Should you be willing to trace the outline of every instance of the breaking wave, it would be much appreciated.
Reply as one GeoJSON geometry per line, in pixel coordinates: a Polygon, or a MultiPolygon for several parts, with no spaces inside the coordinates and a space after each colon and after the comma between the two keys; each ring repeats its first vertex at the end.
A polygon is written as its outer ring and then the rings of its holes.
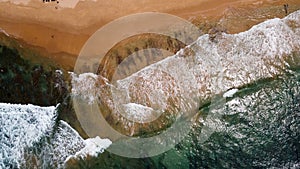
{"type": "Polygon", "coordinates": [[[87,156],[96,156],[111,144],[111,141],[107,139],[101,139],[98,137],[85,140],[71,127],[65,121],[59,121],[57,125],[56,122],[57,112],[55,107],[42,107],[31,105],[24,105],[0,103],[0,126],[1,124],[0,133],[0,168],[36,168],[34,167],[43,168],[64,168],[65,162],[72,158],[81,158],[83,159],[87,156]]]}
{"type": "MultiPolygon", "coordinates": [[[[72,76],[72,95],[87,98],[89,102],[93,102],[100,97],[112,110],[115,103],[126,108],[127,113],[145,110],[150,111],[163,111],[168,108],[168,101],[169,97],[175,98],[176,104],[184,112],[199,106],[214,95],[222,93],[234,88],[234,90],[224,94],[224,97],[231,97],[236,92],[235,88],[240,88],[261,79],[274,78],[288,72],[294,66],[298,66],[300,43],[300,10],[282,19],[272,19],[255,26],[248,31],[232,35],[222,33],[217,35],[215,41],[211,41],[208,35],[203,35],[193,44],[180,51],[175,55],[147,67],[124,79],[118,81],[114,84],[104,83],[112,91],[119,94],[121,99],[106,97],[100,89],[96,91],[99,76],[91,73],[72,76]],[[159,85],[155,85],[153,79],[162,80],[159,85]],[[133,98],[140,101],[136,103],[131,100],[133,98]],[[186,54],[190,50],[194,52],[186,54]],[[172,94],[168,93],[172,89],[172,94]]],[[[96,156],[111,144],[111,140],[98,138],[84,140],[81,136],[64,121],[57,121],[57,112],[55,107],[42,107],[31,105],[23,105],[0,103],[0,168],[32,168],[36,166],[40,168],[63,168],[67,160],[73,158],[83,158],[88,155],[96,156]]],[[[231,105],[241,104],[242,105],[251,105],[250,102],[244,103],[236,98],[226,104],[231,105]]],[[[256,121],[239,114],[252,123],[256,121]]],[[[237,138],[244,137],[243,132],[239,135],[233,135],[237,138]]],[[[256,95],[251,95],[250,101],[256,99],[256,95]]],[[[244,106],[241,112],[250,107],[244,106]]],[[[297,126],[291,129],[296,132],[297,126]]],[[[254,102],[259,106],[260,102],[254,102]]],[[[237,129],[232,127],[232,131],[237,129]]],[[[229,126],[227,131],[231,130],[229,126]]]]}
{"type": "Polygon", "coordinates": [[[289,71],[293,66],[297,65],[297,61],[300,57],[297,53],[300,49],[300,11],[297,11],[282,19],[275,18],[254,26],[250,30],[236,34],[229,34],[221,33],[217,34],[215,39],[211,40],[208,34],[199,37],[197,41],[181,50],[176,54],[146,67],[126,78],[117,81],[113,84],[99,84],[101,77],[91,73],[87,73],[78,75],[73,75],[72,84],[72,93],[74,97],[88,98],[89,103],[97,102],[98,99],[115,112],[126,112],[126,117],[135,117],[136,110],[145,111],[144,115],[155,116],[155,113],[167,111],[171,104],[179,108],[174,111],[189,112],[192,110],[196,110],[207,102],[215,95],[222,94],[228,90],[242,87],[262,79],[275,78],[289,71]],[[112,97],[102,90],[112,90],[112,97]],[[151,109],[153,115],[148,115],[151,109]]]}

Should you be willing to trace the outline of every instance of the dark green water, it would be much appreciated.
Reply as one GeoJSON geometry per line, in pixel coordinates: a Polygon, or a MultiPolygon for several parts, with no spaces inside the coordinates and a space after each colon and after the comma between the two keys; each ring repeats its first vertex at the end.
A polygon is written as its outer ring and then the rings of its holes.
{"type": "Polygon", "coordinates": [[[165,153],[155,157],[140,159],[130,159],[114,155],[107,152],[103,153],[97,158],[92,158],[84,161],[80,161],[77,165],[69,168],[173,168],[272,168],[300,168],[300,162],[300,75],[299,70],[289,71],[284,75],[272,80],[263,80],[245,87],[236,93],[233,98],[227,99],[225,104],[214,109],[209,108],[209,106],[202,108],[200,112],[199,122],[195,124],[187,137],[173,149],[165,153]],[[216,127],[215,132],[203,143],[201,143],[202,121],[205,121],[208,113],[219,113],[219,118],[210,121],[211,125],[216,127]]]}
{"type": "MultiPolygon", "coordinates": [[[[68,168],[180,168],[300,168],[300,69],[296,68],[287,72],[276,79],[266,80],[262,80],[253,84],[246,86],[238,91],[233,98],[226,100],[226,104],[214,109],[208,106],[203,108],[199,112],[201,115],[189,134],[183,141],[174,148],[167,152],[158,156],[144,159],[131,159],[117,156],[108,152],[101,154],[96,158],[90,158],[76,162],[68,168]],[[219,118],[210,121],[211,125],[216,127],[215,131],[205,142],[201,142],[202,123],[206,118],[209,113],[217,113],[219,118]]],[[[53,94],[47,95],[51,90],[51,79],[55,79],[55,74],[44,70],[37,66],[31,66],[18,58],[2,58],[5,56],[13,56],[17,57],[15,51],[10,51],[4,47],[1,47],[1,54],[5,53],[1,59],[1,71],[0,75],[1,83],[1,97],[2,102],[35,103],[42,105],[54,104],[58,101],[53,97],[59,94],[53,94]],[[16,93],[16,89],[22,90],[16,93]],[[44,97],[45,100],[38,99],[44,97]]]]}
{"type": "Polygon", "coordinates": [[[27,60],[23,58],[20,53],[16,49],[10,48],[0,44],[0,102],[8,103],[31,104],[39,105],[44,106],[49,106],[58,104],[63,102],[63,98],[66,97],[67,92],[67,88],[65,83],[61,74],[55,71],[59,68],[52,66],[46,68],[40,64],[34,64],[27,60]]]}
{"type": "Polygon", "coordinates": [[[233,99],[229,101],[222,107],[217,109],[215,113],[221,114],[221,118],[217,121],[217,131],[203,144],[197,144],[197,138],[202,131],[200,126],[194,127],[194,131],[190,135],[178,148],[179,152],[184,154],[189,161],[191,168],[246,168],[293,167],[299,167],[300,153],[300,97],[299,92],[300,86],[299,75],[296,71],[294,75],[285,76],[272,81],[263,82],[260,84],[255,84],[248,88],[242,89],[233,99]]]}

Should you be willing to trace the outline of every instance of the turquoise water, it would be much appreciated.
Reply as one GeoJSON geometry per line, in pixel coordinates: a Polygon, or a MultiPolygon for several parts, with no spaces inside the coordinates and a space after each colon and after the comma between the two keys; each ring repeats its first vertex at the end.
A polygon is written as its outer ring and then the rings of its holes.
{"type": "MultiPolygon", "coordinates": [[[[299,11],[286,20],[275,19],[256,26],[250,31],[234,35],[225,35],[219,39],[219,43],[211,42],[207,43],[208,35],[201,36],[194,45],[197,56],[189,60],[184,57],[173,57],[174,63],[181,59],[180,65],[186,68],[186,76],[176,76],[185,70],[173,65],[174,71],[168,72],[178,78],[179,84],[189,84],[181,88],[191,87],[195,92],[203,82],[207,90],[199,95],[205,97],[212,96],[211,90],[219,91],[219,87],[225,91],[233,87],[238,88],[238,92],[231,97],[225,98],[221,97],[202,106],[194,119],[195,121],[190,131],[184,139],[172,149],[162,154],[152,157],[135,159],[118,156],[107,151],[100,153],[97,157],[87,156],[80,160],[74,159],[67,162],[67,168],[206,168],[300,168],[300,104],[299,27],[296,22],[300,15],[299,11]],[[200,72],[212,78],[217,75],[220,70],[215,70],[215,59],[218,67],[223,66],[225,79],[221,85],[209,81],[201,81],[201,78],[207,79],[200,72]],[[204,140],[207,127],[212,129],[204,140]],[[186,78],[195,75],[200,81],[195,81],[196,78],[186,78]]],[[[0,128],[1,137],[0,141],[1,145],[12,142],[6,150],[1,149],[0,158],[6,168],[33,168],[34,165],[44,168],[56,168],[64,166],[65,159],[79,151],[85,144],[83,138],[66,123],[58,120],[63,119],[71,123],[74,115],[68,91],[69,85],[63,81],[63,76],[60,71],[50,70],[45,70],[39,65],[33,66],[21,59],[16,51],[0,46],[1,59],[0,64],[0,80],[1,102],[20,103],[33,103],[39,105],[54,105],[60,102],[62,106],[54,114],[58,113],[59,118],[51,118],[47,126],[51,131],[40,133],[39,127],[46,122],[37,123],[39,118],[26,106],[7,106],[1,110],[0,123],[4,129],[0,128]],[[17,127],[11,126],[8,120],[18,119],[15,113],[19,115],[24,124],[15,124],[17,127]],[[27,129],[34,134],[39,133],[41,139],[35,140],[26,133],[27,129]],[[16,154],[17,160],[9,161],[6,154],[11,151],[12,155],[16,154]],[[21,137],[16,133],[19,126],[26,137],[21,137]],[[20,154],[18,149],[26,150],[24,154],[20,154]],[[30,114],[23,117],[17,113],[30,114]],[[12,135],[17,141],[11,141],[12,135]],[[22,167],[17,166],[23,161],[22,167]],[[7,109],[13,112],[9,115],[7,109]],[[33,130],[25,126],[32,126],[33,130]],[[25,140],[19,142],[20,138],[25,140]]],[[[84,89],[77,91],[87,94],[86,86],[91,87],[83,77],[78,85],[84,89]]],[[[191,94],[182,93],[187,97],[191,94]]],[[[12,159],[16,156],[8,156],[12,159]]]]}
{"type": "MultiPolygon", "coordinates": [[[[241,87],[237,93],[231,98],[226,98],[226,104],[214,109],[212,105],[207,105],[199,110],[198,122],[194,124],[192,130],[184,140],[174,148],[163,154],[154,157],[142,159],[132,159],[117,156],[106,151],[98,156],[97,158],[93,157],[80,161],[75,162],[74,165],[69,165],[69,168],[274,168],[300,168],[300,162],[300,71],[298,61],[290,62],[290,69],[286,70],[282,75],[272,79],[263,79],[248,85],[241,87]],[[201,141],[202,123],[210,112],[219,114],[219,118],[210,122],[217,126],[214,133],[203,144],[201,141]]],[[[43,143],[36,144],[38,150],[42,151],[45,144],[43,143]]],[[[49,164],[44,166],[51,168],[50,162],[48,158],[44,162],[49,164]]],[[[299,56],[299,53],[294,54],[299,56]]],[[[43,141],[47,142],[47,139],[43,141]]],[[[13,166],[8,164],[7,166],[13,166]]]]}
{"type": "MultiPolygon", "coordinates": [[[[233,35],[223,34],[214,42],[209,41],[209,35],[203,35],[190,47],[196,54],[182,57],[183,51],[156,64],[151,65],[151,70],[165,71],[177,80],[173,88],[178,87],[183,100],[195,101],[200,103],[200,108],[193,127],[187,137],[172,149],[167,152],[155,157],[140,159],[131,159],[117,156],[107,152],[96,158],[85,159],[69,168],[138,168],[185,168],[299,168],[299,149],[300,145],[299,134],[300,123],[299,68],[299,20],[299,10],[283,19],[272,19],[257,25],[245,32],[233,35]],[[212,99],[221,93],[235,88],[239,88],[238,92],[224,102],[224,97],[212,99]],[[200,102],[209,100],[210,104],[204,105],[200,102]]],[[[154,78],[150,71],[145,69],[132,76],[118,81],[116,88],[120,88],[119,97],[126,96],[128,86],[139,82],[136,77],[144,77],[149,84],[154,78]]],[[[81,96],[92,96],[87,94],[90,88],[83,85],[91,74],[80,74],[79,77],[74,78],[77,83],[73,83],[74,94],[81,96]]],[[[132,149],[145,153],[135,143],[132,149]]],[[[150,97],[154,89],[141,93],[150,97]]],[[[158,145],[169,145],[163,141],[155,140],[158,145]]],[[[187,114],[190,110],[188,105],[186,109],[181,109],[187,114]]],[[[105,93],[103,102],[111,103],[109,99],[105,100],[105,93]]],[[[150,147],[146,153],[152,153],[150,147]]],[[[159,99],[153,96],[152,100],[159,99]]],[[[108,150],[113,147],[114,142],[108,150]]],[[[124,147],[119,147],[121,151],[124,147]]]]}
{"type": "Polygon", "coordinates": [[[167,152],[158,156],[142,159],[130,159],[114,155],[106,152],[98,157],[79,162],[79,165],[70,167],[71,168],[134,168],[138,166],[140,168],[274,168],[300,168],[300,162],[300,73],[296,70],[281,76],[276,79],[266,79],[240,89],[233,98],[227,99],[225,105],[215,109],[210,109],[209,105],[201,109],[199,120],[204,120],[209,111],[220,114],[220,118],[212,121],[217,126],[215,131],[206,142],[201,143],[200,135],[202,130],[202,126],[200,122],[194,125],[192,130],[184,140],[174,148],[167,152]]]}
{"type": "Polygon", "coordinates": [[[271,81],[262,82],[243,89],[231,100],[227,102],[224,106],[215,111],[221,115],[216,132],[212,134],[210,138],[203,144],[197,144],[197,138],[202,130],[200,126],[194,127],[194,131],[190,135],[181,145],[178,150],[186,155],[190,162],[190,168],[246,168],[293,167],[299,167],[300,147],[300,94],[300,77],[298,72],[292,75],[285,75],[275,80],[271,81]]]}

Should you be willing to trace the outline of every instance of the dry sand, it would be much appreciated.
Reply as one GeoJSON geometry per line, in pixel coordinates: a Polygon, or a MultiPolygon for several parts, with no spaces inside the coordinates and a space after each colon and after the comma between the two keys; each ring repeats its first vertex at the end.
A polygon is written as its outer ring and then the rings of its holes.
{"type": "Polygon", "coordinates": [[[85,42],[97,29],[113,20],[126,15],[142,12],[151,12],[156,11],[175,15],[196,23],[200,25],[203,23],[215,22],[229,15],[234,16],[235,21],[239,22],[239,19],[243,19],[247,15],[257,15],[257,9],[266,9],[274,7],[280,12],[273,15],[271,10],[266,15],[266,11],[261,12],[268,17],[253,16],[255,21],[246,25],[235,25],[230,28],[228,33],[234,33],[246,30],[254,24],[263,20],[274,17],[284,17],[283,4],[288,3],[292,10],[300,9],[300,1],[298,0],[209,0],[128,0],[88,0],[84,1],[74,0],[60,0],[59,3],[55,2],[43,3],[42,0],[16,0],[12,1],[4,0],[0,0],[0,28],[10,35],[25,42],[29,45],[39,47],[39,50],[49,54],[48,56],[56,62],[68,69],[71,69],[75,62],[76,58],[85,42]],[[256,11],[256,13],[247,13],[248,9],[250,11],[256,11]]]}

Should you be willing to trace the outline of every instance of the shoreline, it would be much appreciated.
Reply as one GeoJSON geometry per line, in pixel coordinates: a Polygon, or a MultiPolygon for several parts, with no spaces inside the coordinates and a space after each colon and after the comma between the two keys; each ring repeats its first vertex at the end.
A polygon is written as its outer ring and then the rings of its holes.
{"type": "Polygon", "coordinates": [[[178,1],[177,3],[170,0],[162,2],[157,0],[152,1],[142,0],[144,1],[130,0],[125,2],[113,1],[105,2],[104,0],[92,1],[79,1],[77,5],[73,8],[65,8],[57,7],[57,3],[44,3],[32,0],[26,5],[17,5],[7,2],[0,2],[0,9],[5,12],[0,12],[0,28],[12,37],[25,43],[30,47],[37,48],[36,50],[63,67],[68,70],[72,70],[78,55],[82,47],[90,36],[98,29],[102,26],[111,21],[122,16],[139,12],[163,12],[181,17],[192,22],[204,30],[206,34],[208,30],[216,25],[221,25],[226,28],[228,33],[236,33],[244,31],[261,22],[267,19],[277,17],[281,18],[285,16],[283,6],[287,2],[290,6],[290,12],[300,9],[300,2],[296,0],[275,1],[265,0],[258,1],[252,0],[243,1],[239,0],[224,0],[216,2],[215,0],[204,0],[196,2],[191,0],[183,3],[178,1]],[[95,12],[95,8],[104,10],[95,12]]]}

